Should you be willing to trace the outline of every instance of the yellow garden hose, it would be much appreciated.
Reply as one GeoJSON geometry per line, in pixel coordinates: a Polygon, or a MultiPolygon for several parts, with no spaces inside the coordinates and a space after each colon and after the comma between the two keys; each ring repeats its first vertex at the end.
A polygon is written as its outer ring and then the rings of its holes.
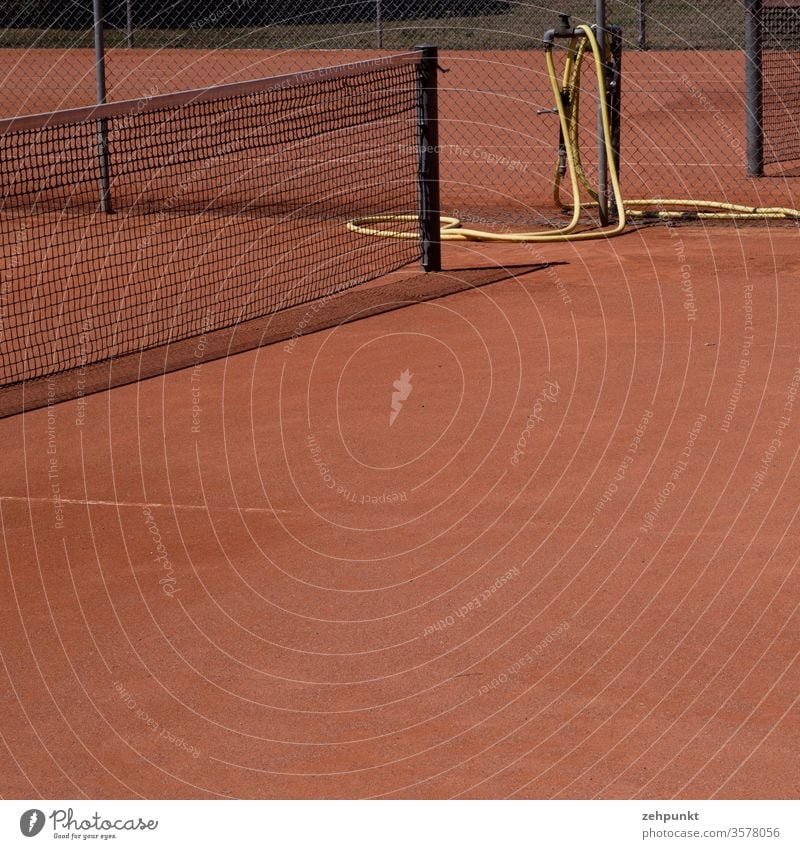
{"type": "MultiPolygon", "coordinates": [[[[569,176],[572,204],[563,203],[560,196],[564,175],[560,162],[556,171],[553,196],[557,206],[572,214],[570,221],[560,228],[527,232],[493,232],[463,227],[458,218],[441,216],[441,240],[522,243],[568,242],[609,238],[624,231],[628,219],[693,220],[800,220],[800,210],[778,207],[761,208],[723,202],[657,198],[627,200],[623,198],[616,166],[604,80],[604,57],[592,26],[583,24],[576,27],[567,54],[562,83],[560,88],[552,48],[545,51],[548,72],[564,143],[566,172],[569,176]],[[583,208],[598,207],[598,193],[591,185],[581,163],[579,137],[579,100],[581,67],[588,49],[592,53],[598,80],[598,95],[610,186],[619,219],[612,225],[593,230],[576,232],[583,208]],[[581,186],[592,200],[581,202],[581,186]],[[563,95],[567,95],[570,106],[568,115],[563,95]]],[[[358,217],[346,223],[349,230],[363,235],[405,239],[419,239],[418,233],[411,230],[392,229],[391,225],[419,222],[416,215],[379,214],[358,217]]]]}
{"type": "Polygon", "coordinates": [[[660,219],[753,221],[758,220],[800,220],[800,210],[786,207],[755,207],[727,202],[707,201],[700,201],[688,199],[636,199],[624,201],[627,214],[630,218],[656,218],[660,219]],[[665,209],[665,207],[689,207],[689,209],[665,209]],[[653,207],[658,209],[649,211],[640,207],[653,207]]]}
{"type": "MultiPolygon", "coordinates": [[[[627,217],[633,219],[652,218],[662,220],[800,220],[800,210],[782,207],[755,207],[728,202],[655,198],[651,199],[623,199],[622,207],[627,217]]],[[[581,65],[587,48],[591,45],[593,52],[598,41],[574,37],[570,45],[563,80],[563,91],[567,91],[572,105],[568,118],[567,147],[572,148],[577,174],[582,185],[594,202],[583,206],[597,206],[598,197],[585,174],[580,157],[579,130],[579,104],[581,65]]],[[[570,208],[560,199],[561,173],[557,169],[554,186],[554,200],[557,207],[570,208]]],[[[614,158],[610,151],[608,138],[605,142],[609,155],[610,168],[614,166],[614,158]]],[[[605,101],[605,91],[600,90],[600,100],[605,101]]]]}

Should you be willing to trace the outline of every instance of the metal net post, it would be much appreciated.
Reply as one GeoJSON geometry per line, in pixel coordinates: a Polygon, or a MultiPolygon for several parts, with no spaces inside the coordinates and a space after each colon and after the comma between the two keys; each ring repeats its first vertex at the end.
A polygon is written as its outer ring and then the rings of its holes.
{"type": "Polygon", "coordinates": [[[437,88],[438,48],[431,45],[421,45],[414,48],[421,52],[422,56],[418,74],[418,137],[419,159],[419,206],[422,265],[425,271],[441,271],[441,265],[439,148],[438,133],[438,92],[437,88]]]}

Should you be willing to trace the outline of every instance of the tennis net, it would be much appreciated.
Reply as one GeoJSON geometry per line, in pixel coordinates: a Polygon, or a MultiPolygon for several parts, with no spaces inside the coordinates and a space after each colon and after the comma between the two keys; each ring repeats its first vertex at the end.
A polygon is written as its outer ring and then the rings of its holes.
{"type": "Polygon", "coordinates": [[[777,165],[800,161],[800,0],[764,0],[761,12],[763,109],[762,115],[764,163],[777,165]]]}
{"type": "Polygon", "coordinates": [[[345,222],[353,216],[374,213],[416,214],[418,208],[419,52],[412,52],[322,70],[0,122],[0,389],[207,334],[325,297],[396,269],[420,257],[419,241],[370,238],[347,231],[345,222]]]}

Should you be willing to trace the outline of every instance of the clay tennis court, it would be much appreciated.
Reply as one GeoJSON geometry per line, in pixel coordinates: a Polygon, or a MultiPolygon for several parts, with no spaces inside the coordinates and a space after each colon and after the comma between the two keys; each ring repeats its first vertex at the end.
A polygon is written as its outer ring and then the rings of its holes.
{"type": "MultiPolygon", "coordinates": [[[[0,420],[2,555],[0,637],[3,682],[2,795],[12,798],[797,798],[799,664],[797,455],[800,450],[799,257],[795,227],[697,225],[635,229],[614,240],[562,245],[444,245],[444,272],[425,276],[414,266],[294,313],[275,344],[0,420]],[[300,325],[328,328],[300,336],[300,325]]],[[[518,197],[493,194],[491,170],[473,157],[482,140],[460,126],[469,156],[443,155],[443,205],[487,215],[531,209],[549,190],[553,128],[544,115],[502,154],[529,165],[518,197]]],[[[793,203],[791,182],[752,184],[728,170],[719,178],[724,200],[748,189],[793,203]]],[[[511,127],[517,104],[494,99],[498,125],[511,127]]],[[[528,84],[541,71],[516,71],[509,57],[510,92],[528,84]]],[[[457,121],[458,103],[442,99],[444,121],[457,121]]],[[[261,321],[263,339],[285,318],[278,314],[261,321]]],[[[663,117],[636,115],[635,133],[663,117]]]]}

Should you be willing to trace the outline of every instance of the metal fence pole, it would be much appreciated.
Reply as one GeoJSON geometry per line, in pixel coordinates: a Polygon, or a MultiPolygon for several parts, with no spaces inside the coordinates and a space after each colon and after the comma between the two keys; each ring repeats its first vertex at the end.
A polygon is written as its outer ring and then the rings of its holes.
{"type": "Polygon", "coordinates": [[[441,238],[439,173],[438,104],[437,76],[438,68],[438,48],[431,45],[419,45],[415,49],[420,51],[421,57],[417,80],[418,110],[419,192],[421,259],[423,270],[428,271],[441,271],[441,238]]]}
{"type": "MultiPolygon", "coordinates": [[[[614,166],[618,178],[620,177],[621,151],[621,100],[623,43],[622,38],[622,28],[617,25],[611,25],[609,29],[611,60],[611,67],[608,82],[608,104],[611,127],[612,145],[614,166]]],[[[618,218],[620,211],[617,207],[616,196],[611,191],[609,202],[611,217],[618,218]]]]}
{"type": "Polygon", "coordinates": [[[638,0],[638,48],[641,50],[647,50],[647,33],[646,4],[646,0],[638,0]]]}
{"type": "Polygon", "coordinates": [[[132,0],[126,0],[126,44],[127,48],[133,48],[133,17],[132,0]]]}
{"type": "Polygon", "coordinates": [[[382,9],[382,0],[376,0],[376,45],[378,49],[382,49],[383,45],[383,32],[382,9]]]}
{"type": "Polygon", "coordinates": [[[762,0],[745,0],[745,89],[746,111],[747,161],[747,174],[751,177],[762,177],[764,173],[763,91],[763,81],[762,0]]]}
{"type": "MultiPolygon", "coordinates": [[[[104,45],[104,23],[103,0],[93,0],[94,33],[96,83],[96,97],[98,105],[106,102],[106,87],[104,45]]],[[[100,174],[100,205],[102,212],[111,213],[111,203],[109,173],[108,144],[108,128],[107,119],[99,118],[97,122],[97,136],[100,174]]]]}
{"type": "MultiPolygon", "coordinates": [[[[605,226],[609,220],[608,195],[608,166],[602,108],[603,102],[603,97],[599,97],[597,111],[598,143],[598,205],[601,224],[605,226]]],[[[599,90],[605,93],[608,74],[606,51],[606,39],[605,0],[596,0],[596,36],[601,50],[602,60],[602,73],[603,79],[599,80],[599,90]]]]}

